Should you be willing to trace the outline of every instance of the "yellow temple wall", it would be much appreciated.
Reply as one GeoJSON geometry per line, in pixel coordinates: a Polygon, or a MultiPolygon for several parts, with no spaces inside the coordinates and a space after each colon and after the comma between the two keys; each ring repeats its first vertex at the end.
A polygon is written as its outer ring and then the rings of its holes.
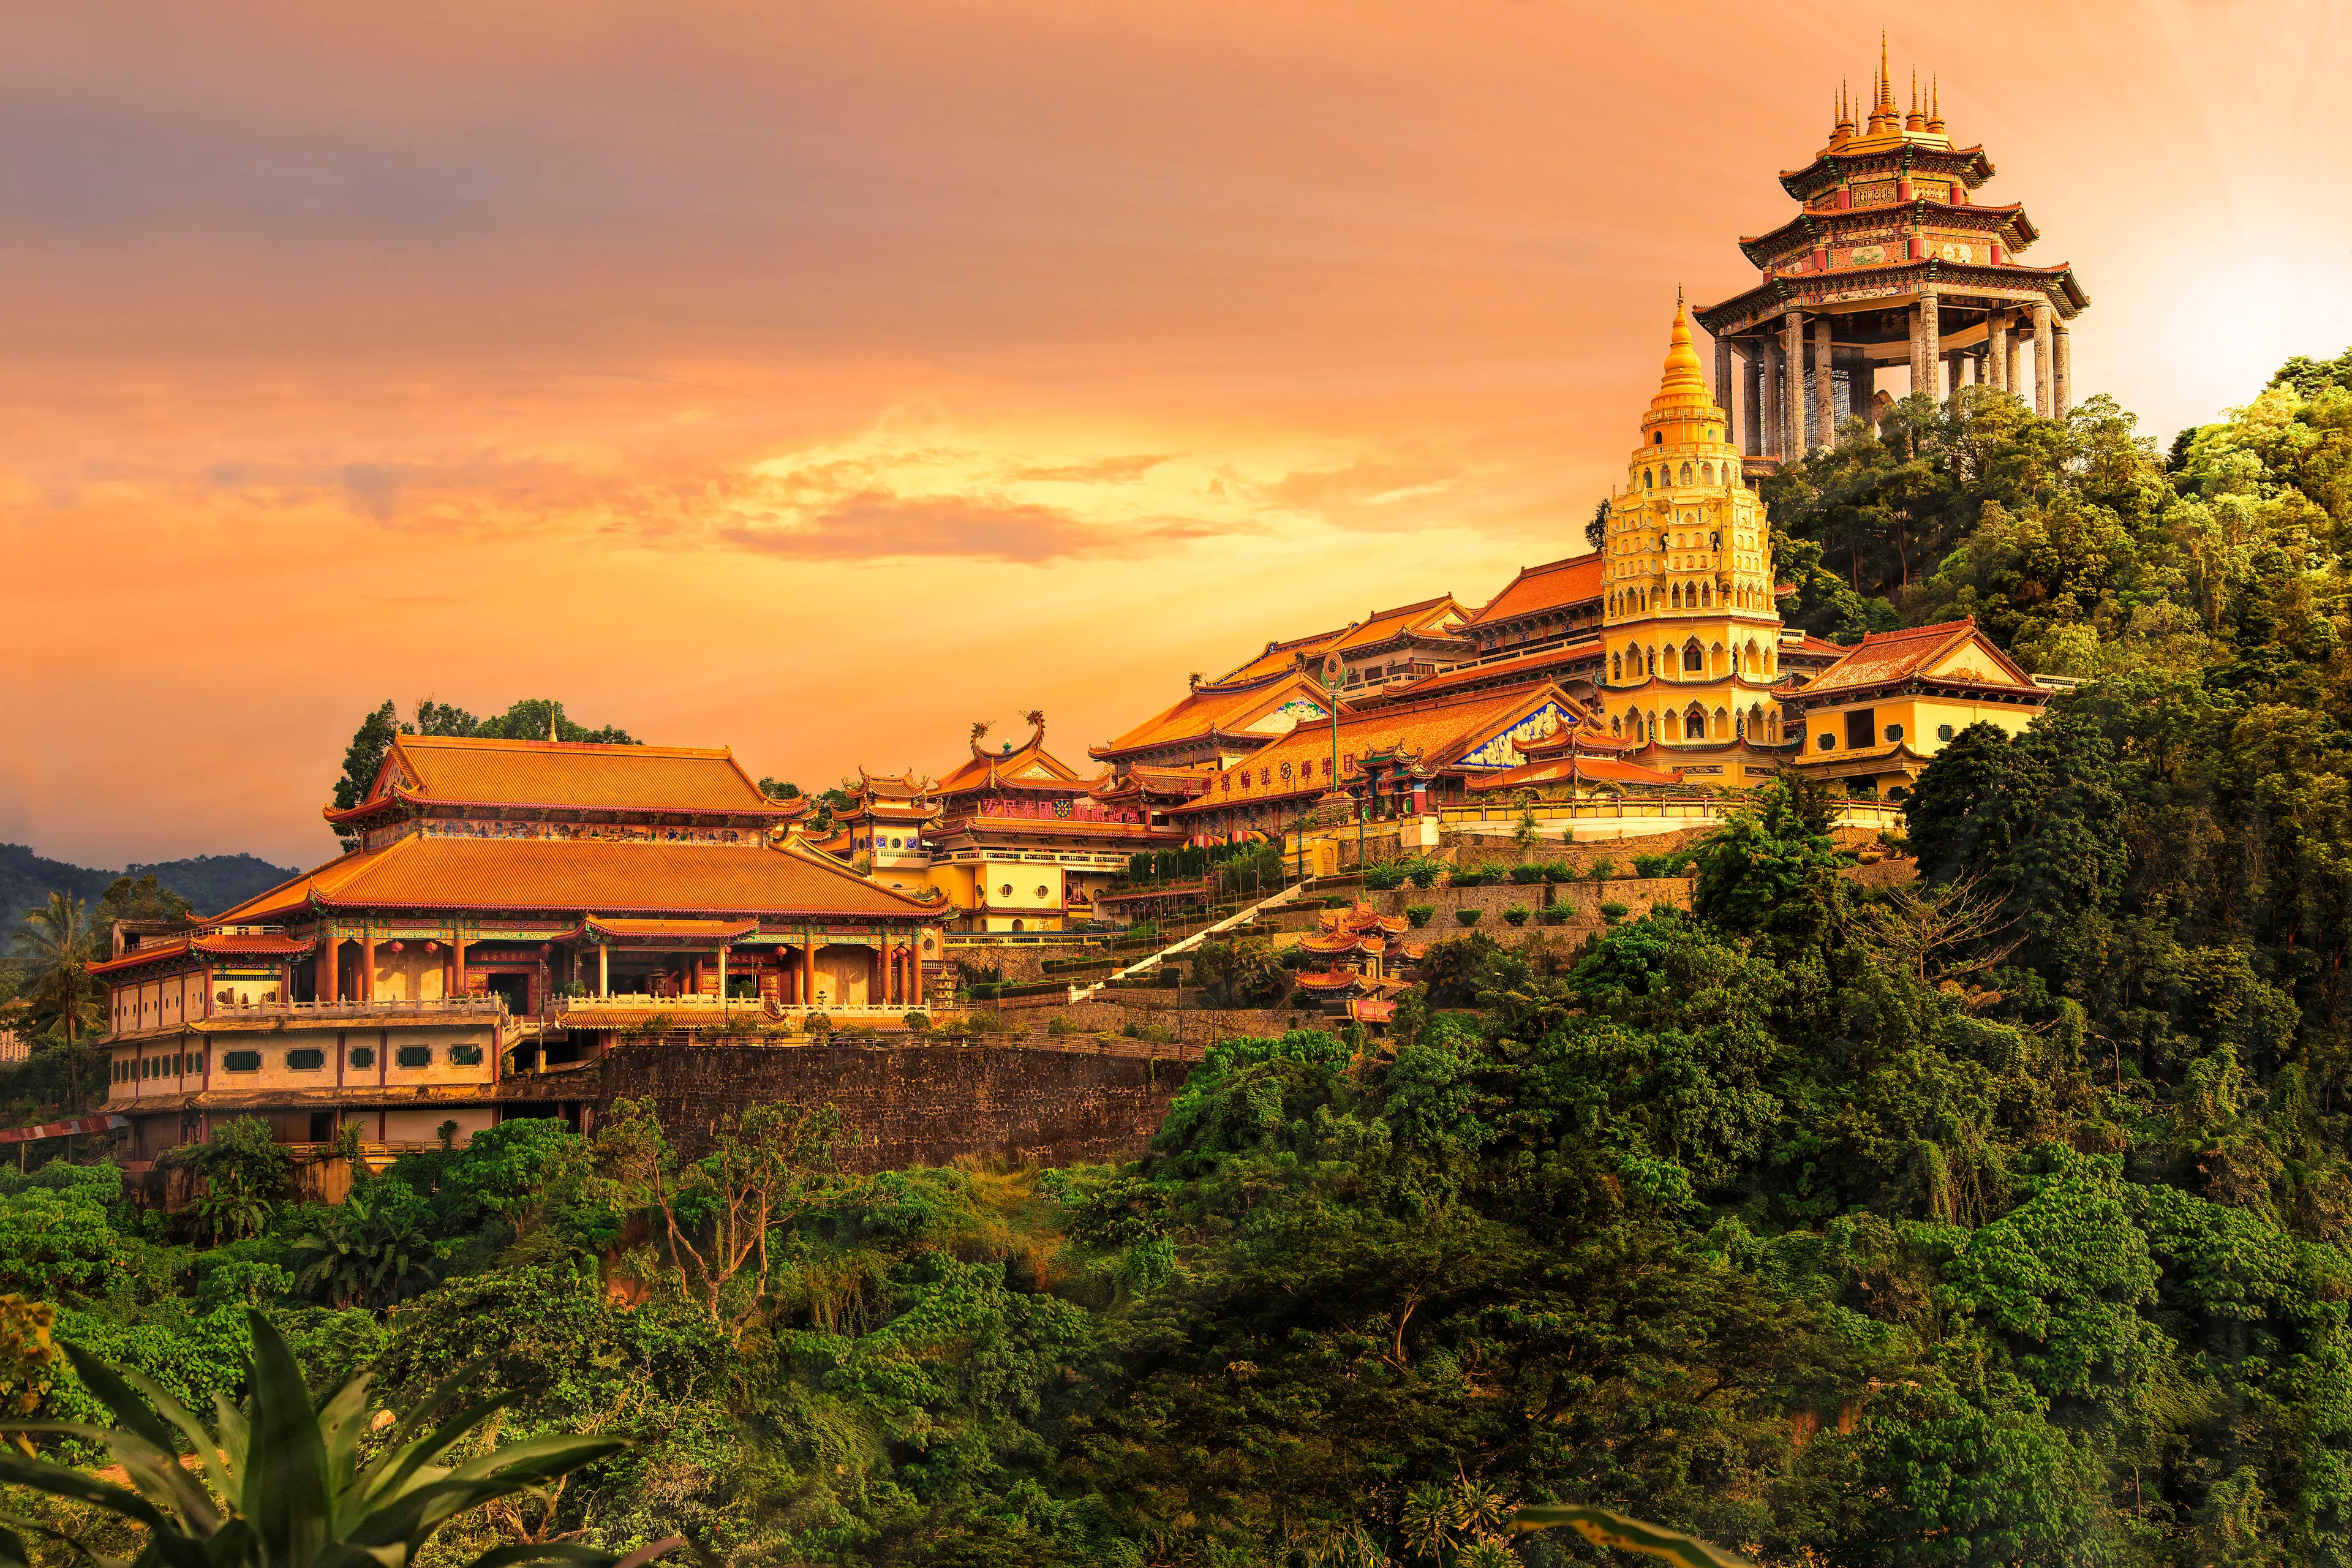
{"type": "Polygon", "coordinates": [[[426,952],[415,944],[397,953],[390,952],[387,944],[378,943],[373,978],[375,999],[409,1001],[440,999],[446,994],[446,955],[426,952]]]}
{"type": "Polygon", "coordinates": [[[1934,754],[1946,743],[1938,731],[1948,725],[1954,733],[1979,721],[1993,723],[2012,735],[2023,732],[2042,710],[2040,704],[2021,705],[1923,696],[1902,696],[1870,702],[1855,701],[1811,711],[1804,756],[1813,760],[1833,758],[1846,750],[1846,716],[1868,708],[1873,713],[1873,744],[1885,744],[1887,725],[1902,725],[1905,743],[1922,755],[1934,754]],[[1824,749],[1820,742],[1826,734],[1833,744],[1824,749]]]}

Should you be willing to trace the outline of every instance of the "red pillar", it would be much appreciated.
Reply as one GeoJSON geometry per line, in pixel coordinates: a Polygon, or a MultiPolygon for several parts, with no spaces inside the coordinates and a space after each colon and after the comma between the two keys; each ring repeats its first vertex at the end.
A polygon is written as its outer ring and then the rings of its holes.
{"type": "Polygon", "coordinates": [[[374,978],[376,964],[375,942],[371,927],[364,931],[362,939],[362,971],[357,989],[358,999],[371,1001],[374,999],[374,978]]]}
{"type": "Polygon", "coordinates": [[[467,993],[468,978],[466,958],[467,942],[459,932],[453,939],[451,950],[451,971],[454,983],[452,995],[462,996],[467,993]]]}
{"type": "Polygon", "coordinates": [[[919,1008],[922,1003],[922,983],[920,948],[920,938],[919,933],[909,943],[908,1001],[909,1008],[919,1008]]]}
{"type": "Polygon", "coordinates": [[[331,1002],[338,999],[339,977],[338,938],[331,927],[320,926],[319,934],[321,947],[317,958],[316,986],[319,1002],[331,1002]]]}
{"type": "Polygon", "coordinates": [[[814,994],[814,939],[813,933],[803,941],[800,975],[801,984],[800,1001],[803,1005],[812,1005],[814,994]]]}

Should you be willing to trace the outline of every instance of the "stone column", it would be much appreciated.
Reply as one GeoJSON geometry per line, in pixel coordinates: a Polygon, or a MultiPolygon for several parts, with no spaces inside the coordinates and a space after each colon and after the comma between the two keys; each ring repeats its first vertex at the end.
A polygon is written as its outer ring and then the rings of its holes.
{"type": "Polygon", "coordinates": [[[2046,417],[2054,417],[2053,327],[2051,308],[2046,298],[2036,301],[2032,308],[2032,336],[2035,364],[2034,389],[2034,405],[2036,413],[2046,417]]]}
{"type": "Polygon", "coordinates": [[[2064,418],[2072,405],[2071,363],[2070,349],[2072,330],[2062,322],[2053,320],[2053,332],[2055,350],[2053,381],[2054,417],[2064,418]]]}
{"type": "Polygon", "coordinates": [[[1739,449],[1745,455],[1761,457],[1766,455],[1761,412],[1764,401],[1763,384],[1765,374],[1765,361],[1758,344],[1752,340],[1742,344],[1742,418],[1739,449]]]}
{"type": "Polygon", "coordinates": [[[1989,374],[1989,384],[1999,390],[2009,390],[2007,372],[2009,328],[2009,313],[2006,308],[1999,308],[1990,312],[1988,324],[1988,349],[1986,368],[1989,374]]]}
{"type": "Polygon", "coordinates": [[[1849,371],[1850,403],[1853,412],[1866,419],[1873,418],[1876,392],[1875,381],[1876,363],[1865,356],[1854,362],[1849,371]]]}
{"type": "Polygon", "coordinates": [[[1923,292],[1919,309],[1921,356],[1929,380],[1926,389],[1940,405],[1946,395],[1941,384],[1942,371],[1939,300],[1934,291],[1923,292]]]}
{"type": "Polygon", "coordinates": [[[1762,406],[1760,423],[1763,455],[1776,458],[1783,456],[1781,408],[1782,405],[1783,353],[1778,340],[1766,343],[1760,350],[1762,367],[1759,375],[1759,395],[1762,406]]]}
{"type": "Polygon", "coordinates": [[[1715,394],[1717,404],[1724,410],[1727,420],[1735,418],[1737,411],[1733,395],[1733,357],[1731,346],[1727,341],[1718,338],[1715,342],[1715,394]]]}
{"type": "Polygon", "coordinates": [[[1833,322],[1827,314],[1816,316],[1813,325],[1813,358],[1814,363],[1813,408],[1815,419],[1815,445],[1823,447],[1833,446],[1835,439],[1835,424],[1833,389],[1833,322]]]}
{"type": "Polygon", "coordinates": [[[1782,417],[1784,422],[1784,458],[1791,461],[1801,458],[1808,449],[1804,398],[1805,380],[1804,367],[1805,353],[1801,312],[1790,309],[1783,318],[1783,354],[1785,365],[1783,379],[1782,417]]]}

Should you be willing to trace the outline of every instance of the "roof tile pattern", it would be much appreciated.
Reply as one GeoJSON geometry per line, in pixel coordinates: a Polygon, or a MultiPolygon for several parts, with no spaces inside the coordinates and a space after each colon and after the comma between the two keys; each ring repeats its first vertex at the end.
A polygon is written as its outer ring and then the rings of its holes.
{"type": "Polygon", "coordinates": [[[770,813],[781,808],[765,797],[728,750],[417,736],[400,736],[394,743],[386,766],[402,770],[412,782],[405,793],[422,800],[612,810],[680,810],[770,813]]]}
{"type": "Polygon", "coordinates": [[[313,901],[330,910],[403,909],[572,910],[637,914],[719,912],[821,917],[909,917],[928,913],[928,907],[890,892],[799,846],[778,847],[533,840],[487,840],[413,836],[380,850],[345,856],[217,918],[226,923],[306,910],[313,901]]]}
{"type": "Polygon", "coordinates": [[[1797,694],[1801,700],[1919,677],[1949,656],[1966,649],[1977,656],[1967,661],[1978,670],[1979,679],[1949,675],[1942,679],[1994,688],[2036,690],[2028,676],[1980,634],[1972,617],[1889,632],[1869,634],[1797,694]]]}
{"type": "Polygon", "coordinates": [[[1605,562],[1597,552],[1522,569],[1508,585],[1465,624],[1472,627],[1485,626],[1530,615],[1597,601],[1602,596],[1605,562]]]}

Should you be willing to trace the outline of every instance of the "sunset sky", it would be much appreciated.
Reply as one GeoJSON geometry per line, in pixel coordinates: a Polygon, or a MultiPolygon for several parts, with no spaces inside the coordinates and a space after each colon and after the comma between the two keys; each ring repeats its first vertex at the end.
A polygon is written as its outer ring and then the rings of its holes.
{"type": "Polygon", "coordinates": [[[1997,165],[1984,199],[2024,202],[2043,237],[2023,260],[2073,263],[2094,302],[2073,340],[2080,392],[2112,392],[2159,438],[2251,397],[2281,359],[2352,343],[2352,9],[2337,4],[1623,5],[1459,4],[441,5],[14,6],[0,63],[0,838],[96,866],[240,849],[308,866],[332,851],[318,809],[365,710],[429,696],[486,712],[536,695],[657,742],[732,745],[751,769],[820,788],[856,768],[949,767],[971,721],[1045,709],[1050,743],[1069,761],[1262,646],[1441,592],[1483,603],[1521,565],[1576,552],[1655,384],[1676,285],[1710,302],[1754,280],[1734,245],[1793,211],[1773,178],[1821,147],[1840,79],[1864,90],[1885,24],[1899,77],[1937,75],[1950,131],[1997,165]]]}

